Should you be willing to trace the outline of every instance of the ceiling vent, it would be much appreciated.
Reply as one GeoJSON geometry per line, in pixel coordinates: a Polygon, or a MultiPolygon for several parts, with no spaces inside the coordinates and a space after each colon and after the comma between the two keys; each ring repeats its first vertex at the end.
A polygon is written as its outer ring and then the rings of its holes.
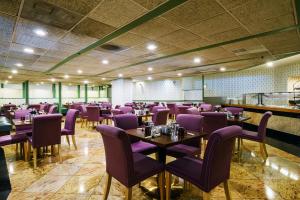
{"type": "Polygon", "coordinates": [[[239,56],[243,55],[254,54],[258,53],[267,52],[268,50],[262,45],[257,45],[259,46],[255,46],[244,48],[236,49],[232,51],[235,55],[239,56]]]}
{"type": "Polygon", "coordinates": [[[105,44],[103,45],[102,45],[96,48],[96,50],[103,51],[112,52],[116,52],[121,51],[127,48],[118,45],[110,44],[105,44]]]}

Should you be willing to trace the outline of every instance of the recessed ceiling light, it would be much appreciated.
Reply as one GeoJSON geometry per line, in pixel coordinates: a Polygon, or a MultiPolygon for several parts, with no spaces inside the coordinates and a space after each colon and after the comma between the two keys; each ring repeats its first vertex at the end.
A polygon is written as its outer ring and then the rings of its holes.
{"type": "Polygon", "coordinates": [[[82,70],[78,69],[80,70],[77,70],[78,75],[79,74],[82,74],[82,70]]]}
{"type": "Polygon", "coordinates": [[[153,71],[153,69],[154,68],[150,67],[149,66],[148,71],[153,71]]]}
{"type": "Polygon", "coordinates": [[[226,68],[225,67],[221,67],[220,70],[221,71],[226,71],[226,68]]]}
{"type": "Polygon", "coordinates": [[[34,53],[34,50],[31,48],[24,48],[23,50],[25,53],[32,54],[34,53]]]}
{"type": "Polygon", "coordinates": [[[123,74],[118,74],[118,77],[123,77],[123,74]]]}
{"type": "Polygon", "coordinates": [[[135,79],[133,79],[132,82],[137,82],[137,80],[135,79]]]}
{"type": "Polygon", "coordinates": [[[8,82],[8,80],[5,80],[4,84],[7,84],[8,82]]]}
{"type": "Polygon", "coordinates": [[[11,71],[13,74],[17,74],[18,72],[18,71],[14,69],[11,71]]]}
{"type": "Polygon", "coordinates": [[[9,79],[13,79],[12,78],[11,74],[10,76],[8,76],[9,79]]]}
{"type": "Polygon", "coordinates": [[[273,67],[274,63],[273,65],[273,62],[268,62],[266,63],[267,67],[273,67]]]}
{"type": "Polygon", "coordinates": [[[146,79],[151,80],[152,80],[152,77],[150,76],[146,79]]]}
{"type": "Polygon", "coordinates": [[[90,82],[88,80],[84,80],[84,84],[88,84],[90,82]]]}
{"type": "Polygon", "coordinates": [[[200,63],[201,61],[202,60],[198,57],[197,57],[193,59],[193,62],[196,63],[200,63]]]}
{"type": "Polygon", "coordinates": [[[41,82],[42,86],[44,83],[45,82],[41,82]]]}
{"type": "Polygon", "coordinates": [[[41,84],[37,83],[35,84],[38,86],[41,84]]]}
{"type": "Polygon", "coordinates": [[[24,65],[21,63],[16,63],[15,66],[19,67],[23,67],[24,65]]]}
{"type": "Polygon", "coordinates": [[[155,44],[148,44],[147,47],[148,50],[152,51],[158,48],[157,47],[155,44]]]}
{"type": "Polygon", "coordinates": [[[72,84],[70,83],[67,85],[72,86],[72,84]]]}
{"type": "Polygon", "coordinates": [[[178,73],[177,76],[182,76],[182,73],[178,73]]]}
{"type": "Polygon", "coordinates": [[[47,35],[47,32],[41,29],[35,29],[33,32],[37,35],[43,37],[47,35]]]}
{"type": "Polygon", "coordinates": [[[109,64],[109,61],[105,59],[103,61],[102,59],[102,64],[106,64],[104,65],[109,64]]]}
{"type": "Polygon", "coordinates": [[[55,78],[51,78],[51,82],[55,82],[57,80],[55,78]]]}
{"type": "Polygon", "coordinates": [[[104,78],[103,76],[102,80],[106,80],[105,76],[104,78]]]}
{"type": "Polygon", "coordinates": [[[69,78],[69,75],[66,74],[65,76],[64,74],[64,78],[67,79],[69,78]]]}

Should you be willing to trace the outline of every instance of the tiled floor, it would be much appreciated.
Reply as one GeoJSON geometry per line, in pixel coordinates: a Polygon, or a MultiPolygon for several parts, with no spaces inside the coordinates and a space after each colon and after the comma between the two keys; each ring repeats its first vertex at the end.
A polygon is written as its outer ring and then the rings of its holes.
{"type": "MultiPolygon", "coordinates": [[[[83,128],[77,123],[76,139],[78,147],[77,152],[72,145],[70,149],[64,137],[62,143],[62,153],[63,163],[59,165],[57,157],[45,156],[38,161],[38,170],[33,170],[32,161],[28,163],[16,158],[15,153],[15,146],[9,146],[4,148],[5,151],[12,189],[9,199],[54,199],[63,200],[68,199],[72,200],[77,199],[102,199],[103,190],[105,179],[105,157],[103,145],[100,134],[94,130],[83,128]]],[[[232,194],[233,199],[300,199],[300,158],[284,152],[271,146],[267,146],[269,158],[264,164],[259,153],[259,145],[251,142],[244,142],[246,149],[242,156],[242,162],[238,163],[234,158],[231,167],[230,189],[232,194]],[[254,150],[251,153],[248,149],[254,150]]],[[[122,185],[114,180],[110,192],[109,199],[124,199],[124,189],[122,185]]],[[[202,199],[198,189],[192,187],[191,191],[183,192],[179,199],[202,199]]],[[[219,186],[212,191],[212,199],[225,199],[223,187],[219,186]]],[[[141,189],[135,186],[133,190],[133,199],[152,199],[143,193],[141,189]]]]}

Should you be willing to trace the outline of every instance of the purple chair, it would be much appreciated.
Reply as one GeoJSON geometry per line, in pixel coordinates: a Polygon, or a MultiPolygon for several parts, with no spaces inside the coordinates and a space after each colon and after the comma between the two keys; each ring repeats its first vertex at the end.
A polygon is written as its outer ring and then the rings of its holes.
{"type": "Polygon", "coordinates": [[[119,110],[122,110],[120,111],[124,114],[132,113],[133,110],[132,107],[126,106],[122,107],[120,107],[119,110]]]}
{"type": "Polygon", "coordinates": [[[29,153],[31,148],[30,146],[34,147],[33,148],[33,154],[34,168],[36,168],[37,164],[37,148],[42,147],[57,145],[58,145],[58,154],[60,162],[61,162],[60,150],[61,138],[61,123],[62,115],[60,114],[53,114],[49,115],[44,115],[36,116],[33,118],[32,127],[33,125],[32,132],[32,136],[28,136],[28,148],[27,152],[29,153]]]}
{"type": "Polygon", "coordinates": [[[187,108],[188,110],[190,108],[190,106],[187,106],[179,105],[177,106],[178,112],[177,114],[188,114],[187,108]]]}
{"type": "MultiPolygon", "coordinates": [[[[138,119],[136,115],[132,114],[122,114],[114,116],[115,126],[124,130],[135,129],[139,128],[138,127],[138,119]]],[[[141,153],[146,155],[151,154],[157,152],[157,146],[146,142],[144,142],[132,137],[129,137],[131,142],[132,152],[137,153],[141,153]]]]}
{"type": "MultiPolygon", "coordinates": [[[[32,126],[31,124],[27,124],[29,125],[16,126],[16,134],[31,133],[32,131],[32,126]]],[[[23,117],[25,118],[26,115],[30,114],[31,111],[30,110],[22,109],[20,110],[16,110],[15,113],[14,118],[17,119],[21,119],[23,117]]]]}
{"type": "Polygon", "coordinates": [[[95,121],[97,124],[101,123],[104,118],[100,116],[100,108],[97,106],[88,106],[86,107],[87,111],[87,121],[88,123],[92,122],[92,129],[94,126],[95,121]]]}
{"type": "Polygon", "coordinates": [[[200,113],[196,107],[192,107],[188,109],[187,110],[187,114],[200,115],[200,113]]]}
{"type": "Polygon", "coordinates": [[[227,126],[227,117],[226,113],[210,112],[202,112],[201,115],[204,116],[203,131],[203,132],[208,135],[205,138],[207,139],[214,131],[227,126]]]}
{"type": "Polygon", "coordinates": [[[29,105],[28,105],[27,109],[34,109],[38,111],[40,110],[41,104],[31,104],[29,105]]]}
{"type": "MultiPolygon", "coordinates": [[[[133,107],[133,103],[125,103],[124,106],[127,107],[133,107]]],[[[126,114],[125,112],[124,114],[126,114]]]]}
{"type": "Polygon", "coordinates": [[[57,106],[56,105],[52,105],[49,109],[48,115],[49,114],[53,114],[57,113],[57,106]]]}
{"type": "Polygon", "coordinates": [[[86,127],[87,125],[87,120],[88,116],[86,106],[83,104],[79,106],[79,113],[81,121],[81,129],[83,126],[84,122],[86,122],[86,127]]]}
{"type": "MultiPolygon", "coordinates": [[[[242,143],[242,140],[245,139],[258,142],[259,144],[260,142],[260,152],[263,158],[265,159],[269,156],[268,155],[265,143],[266,134],[266,130],[267,126],[269,120],[272,115],[272,112],[268,111],[269,112],[265,112],[262,117],[258,127],[258,131],[256,132],[245,130],[243,130],[241,135],[239,138],[239,144],[242,143]]],[[[242,152],[242,148],[240,150],[239,157],[240,159],[242,152]]]]}
{"type": "Polygon", "coordinates": [[[40,106],[40,110],[45,112],[46,114],[49,110],[50,106],[49,104],[41,104],[40,106]]]}
{"type": "Polygon", "coordinates": [[[199,106],[199,110],[202,112],[208,112],[212,111],[213,107],[211,104],[208,104],[204,103],[199,106]]]}
{"type": "Polygon", "coordinates": [[[191,107],[192,105],[192,103],[185,103],[181,104],[184,106],[188,106],[191,107]]]}
{"type": "MultiPolygon", "coordinates": [[[[195,156],[200,157],[201,151],[201,142],[200,138],[195,138],[197,139],[191,140],[182,144],[178,144],[167,148],[167,155],[177,158],[187,156],[195,156]]],[[[199,115],[185,114],[181,114],[177,116],[176,121],[179,125],[181,127],[185,128],[187,131],[192,132],[197,134],[201,134],[202,133],[203,123],[203,119],[204,117],[199,115]]]]}
{"type": "Polygon", "coordinates": [[[239,126],[232,126],[220,129],[212,133],[211,137],[209,139],[207,147],[204,155],[204,159],[200,160],[192,157],[186,157],[180,158],[166,165],[167,176],[166,183],[166,199],[169,200],[170,198],[170,190],[172,174],[185,180],[191,183],[199,188],[203,191],[204,199],[209,199],[209,192],[217,186],[222,183],[224,184],[224,188],[227,200],[231,199],[229,190],[228,185],[228,180],[230,176],[230,169],[232,153],[234,145],[235,138],[241,134],[242,130],[239,126]]]}
{"type": "Polygon", "coordinates": [[[104,193],[104,200],[107,200],[109,193],[111,182],[112,177],[113,177],[125,186],[127,187],[127,195],[126,199],[132,199],[132,187],[137,184],[146,179],[157,174],[159,175],[160,197],[161,200],[164,198],[164,166],[151,158],[138,153],[133,153],[130,144],[129,140],[126,133],[121,129],[105,125],[97,126],[97,130],[101,133],[104,145],[105,151],[106,163],[107,181],[104,193]]]}
{"type": "Polygon", "coordinates": [[[158,111],[156,110],[162,109],[166,109],[166,107],[160,106],[156,106],[152,107],[152,113],[156,113],[158,111]]]}
{"type": "Polygon", "coordinates": [[[72,142],[76,150],[77,150],[77,147],[75,137],[75,129],[76,117],[78,116],[79,112],[78,110],[74,109],[69,109],[67,112],[65,121],[65,125],[63,129],[61,131],[61,135],[65,135],[69,146],[70,146],[69,135],[72,136],[72,142]]]}
{"type": "Polygon", "coordinates": [[[155,126],[162,125],[166,125],[167,123],[169,112],[171,110],[167,109],[158,109],[156,113],[155,112],[152,119],[155,126]]]}
{"type": "Polygon", "coordinates": [[[177,105],[174,103],[168,103],[166,104],[168,109],[170,110],[171,118],[174,119],[176,118],[177,112],[177,105]]]}
{"type": "Polygon", "coordinates": [[[232,115],[238,115],[244,111],[244,109],[243,108],[235,107],[225,107],[225,109],[224,110],[232,113],[232,115]]]}
{"type": "Polygon", "coordinates": [[[30,114],[31,111],[26,109],[18,109],[20,110],[15,110],[15,113],[14,118],[17,119],[21,119],[21,118],[26,116],[26,115],[30,114]]]}

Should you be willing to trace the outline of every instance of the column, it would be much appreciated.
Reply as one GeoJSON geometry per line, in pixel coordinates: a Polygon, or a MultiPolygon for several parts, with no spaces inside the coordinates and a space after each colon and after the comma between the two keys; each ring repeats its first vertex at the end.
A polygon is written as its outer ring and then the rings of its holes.
{"type": "Polygon", "coordinates": [[[58,84],[58,99],[59,109],[59,113],[61,113],[62,103],[62,85],[60,81],[58,84]]]}
{"type": "Polygon", "coordinates": [[[84,97],[85,99],[85,103],[88,103],[88,84],[83,85],[85,86],[84,90],[85,89],[84,91],[85,93],[84,97]]]}
{"type": "Polygon", "coordinates": [[[52,94],[53,98],[56,98],[56,84],[52,84],[52,94]]]}
{"type": "Polygon", "coordinates": [[[77,98],[80,98],[80,85],[77,85],[77,98]]]}
{"type": "Polygon", "coordinates": [[[25,104],[29,104],[29,81],[28,80],[24,82],[23,85],[23,98],[25,98],[25,104]]]}

